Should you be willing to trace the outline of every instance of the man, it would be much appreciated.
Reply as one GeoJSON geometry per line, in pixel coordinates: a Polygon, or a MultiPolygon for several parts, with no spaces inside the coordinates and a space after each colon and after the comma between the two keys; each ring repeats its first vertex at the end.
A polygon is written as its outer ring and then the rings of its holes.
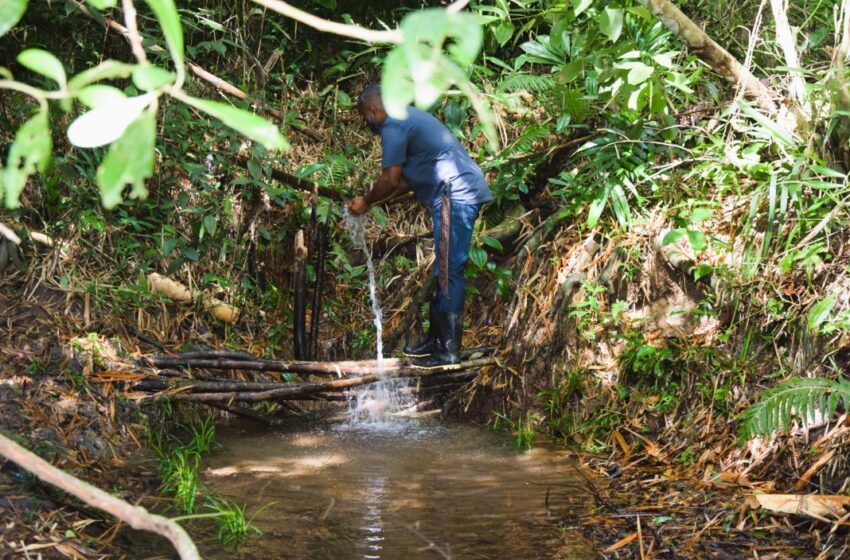
{"type": "Polygon", "coordinates": [[[364,214],[370,207],[396,197],[412,189],[417,198],[431,210],[434,225],[435,259],[434,274],[438,280],[437,293],[430,305],[430,327],[428,335],[422,343],[404,347],[405,354],[416,357],[414,364],[421,367],[436,367],[460,362],[465,283],[464,268],[468,257],[474,224],[482,205],[494,199],[483,174],[462,146],[442,123],[428,113],[408,106],[408,119],[400,120],[388,116],[383,106],[379,85],[370,85],[358,97],[358,109],[372,132],[381,136],[382,148],[382,171],[376,183],[365,196],[354,198],[347,207],[356,215],[364,214]]]}

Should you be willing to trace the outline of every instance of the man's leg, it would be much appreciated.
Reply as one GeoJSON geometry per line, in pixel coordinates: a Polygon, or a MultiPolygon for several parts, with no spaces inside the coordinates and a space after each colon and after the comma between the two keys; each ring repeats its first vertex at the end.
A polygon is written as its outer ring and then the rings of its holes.
{"type": "MultiPolygon", "coordinates": [[[[464,270],[469,254],[474,224],[480,209],[480,205],[461,204],[454,202],[451,206],[451,222],[449,230],[448,257],[448,285],[438,285],[437,292],[432,308],[436,313],[436,318],[432,312],[432,325],[436,319],[441,335],[442,349],[428,358],[416,361],[415,364],[425,367],[433,367],[459,362],[462,333],[462,320],[464,306],[465,288],[464,270]]],[[[434,273],[439,283],[441,267],[447,263],[443,253],[446,248],[442,246],[442,240],[440,235],[441,225],[441,208],[439,204],[432,210],[435,228],[435,260],[434,273]]]]}

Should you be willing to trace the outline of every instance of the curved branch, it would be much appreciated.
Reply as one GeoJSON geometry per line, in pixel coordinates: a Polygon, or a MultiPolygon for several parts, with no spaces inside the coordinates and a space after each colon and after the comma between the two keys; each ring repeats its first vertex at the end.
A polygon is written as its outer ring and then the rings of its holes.
{"type": "Polygon", "coordinates": [[[276,12],[286,16],[318,30],[365,41],[371,43],[401,43],[403,39],[401,31],[397,29],[393,30],[372,30],[356,25],[349,25],[324,19],[298,9],[281,0],[252,0],[256,3],[276,12]]]}
{"type": "Polygon", "coordinates": [[[57,468],[11,440],[0,433],[0,454],[32,473],[42,480],[59,488],[75,496],[87,504],[107,512],[128,524],[135,529],[154,532],[168,539],[174,546],[182,560],[200,560],[200,555],[195,545],[183,528],[174,521],[158,515],[152,514],[142,507],[132,505],[57,468]]]}

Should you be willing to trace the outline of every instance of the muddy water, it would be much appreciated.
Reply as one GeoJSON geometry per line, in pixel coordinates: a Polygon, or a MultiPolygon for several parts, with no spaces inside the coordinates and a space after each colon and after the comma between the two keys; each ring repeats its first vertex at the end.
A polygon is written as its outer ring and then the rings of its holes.
{"type": "MultiPolygon", "coordinates": [[[[248,505],[249,514],[266,505],[253,521],[265,534],[252,540],[239,557],[254,559],[286,558],[297,559],[455,559],[596,558],[591,548],[578,534],[558,528],[557,520],[564,511],[582,512],[590,500],[583,479],[576,474],[573,463],[560,452],[539,447],[526,454],[516,454],[508,437],[476,426],[410,423],[361,427],[348,425],[260,430],[254,424],[230,423],[219,428],[217,439],[223,448],[207,458],[202,475],[211,492],[248,505]]],[[[204,551],[207,558],[232,557],[211,548],[204,551]]]]}

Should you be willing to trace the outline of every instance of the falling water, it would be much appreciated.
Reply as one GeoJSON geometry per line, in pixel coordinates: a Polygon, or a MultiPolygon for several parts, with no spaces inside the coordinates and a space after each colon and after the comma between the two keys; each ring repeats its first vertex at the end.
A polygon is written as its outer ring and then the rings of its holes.
{"type": "MultiPolygon", "coordinates": [[[[355,398],[349,401],[352,423],[382,423],[404,408],[400,395],[401,389],[407,386],[405,382],[396,378],[388,378],[367,386],[357,392],[355,398]]],[[[366,243],[364,221],[361,216],[353,215],[345,208],[344,213],[344,220],[354,246],[362,251],[366,259],[372,312],[374,316],[373,322],[376,330],[376,342],[378,369],[383,374],[382,315],[378,301],[373,263],[370,252],[366,243]]]]}

